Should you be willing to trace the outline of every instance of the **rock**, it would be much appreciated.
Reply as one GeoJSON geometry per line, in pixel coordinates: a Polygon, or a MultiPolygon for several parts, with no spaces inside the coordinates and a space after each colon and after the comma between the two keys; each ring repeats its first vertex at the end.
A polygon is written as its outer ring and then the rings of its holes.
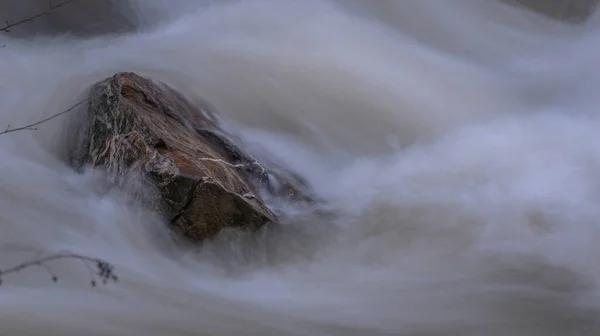
{"type": "Polygon", "coordinates": [[[546,16],[550,18],[562,21],[566,23],[575,24],[585,24],[595,12],[598,6],[599,0],[502,0],[505,2],[516,6],[520,6],[546,16]]]}
{"type": "Polygon", "coordinates": [[[303,181],[294,175],[268,170],[240,147],[235,145],[228,134],[223,132],[215,115],[208,109],[193,104],[168,86],[139,76],[133,73],[119,73],[114,76],[95,84],[90,91],[90,99],[85,116],[80,119],[79,132],[70,155],[72,164],[79,168],[86,166],[103,166],[114,181],[122,184],[132,177],[139,177],[148,183],[157,191],[150,202],[166,219],[177,234],[192,242],[198,242],[213,236],[225,228],[237,228],[256,229],[270,222],[277,222],[277,217],[265,204],[259,193],[259,188],[279,197],[284,197],[290,200],[310,202],[312,198],[302,191],[305,187],[303,181]]]}

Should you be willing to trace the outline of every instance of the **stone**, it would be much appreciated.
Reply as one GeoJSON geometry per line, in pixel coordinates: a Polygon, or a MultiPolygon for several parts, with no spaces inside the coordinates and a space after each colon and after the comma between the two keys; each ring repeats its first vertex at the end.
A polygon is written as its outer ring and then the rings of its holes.
{"type": "Polygon", "coordinates": [[[277,216],[267,207],[259,191],[263,190],[272,195],[293,201],[312,202],[312,198],[305,191],[306,183],[296,174],[284,174],[274,169],[270,171],[239,146],[234,143],[231,136],[223,131],[217,118],[213,111],[193,103],[165,84],[142,77],[134,73],[119,73],[95,84],[91,89],[86,113],[78,119],[78,131],[70,155],[70,161],[77,168],[88,166],[105,168],[112,180],[123,185],[130,178],[139,178],[152,187],[155,192],[148,203],[161,213],[177,235],[193,243],[212,237],[225,228],[257,229],[268,223],[277,222],[277,216]]]}
{"type": "Polygon", "coordinates": [[[551,18],[572,24],[585,24],[595,12],[598,6],[599,0],[502,0],[506,3],[528,9],[551,18]]]}

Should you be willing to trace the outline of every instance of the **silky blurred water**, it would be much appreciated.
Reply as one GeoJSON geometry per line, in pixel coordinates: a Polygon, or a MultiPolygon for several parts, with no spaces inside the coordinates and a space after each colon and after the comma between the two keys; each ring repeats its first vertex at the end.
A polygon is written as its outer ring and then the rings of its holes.
{"type": "MultiPolygon", "coordinates": [[[[571,25],[500,2],[475,0],[349,0],[113,1],[77,0],[36,21],[20,25],[0,38],[0,127],[27,125],[66,109],[84,97],[92,84],[119,71],[131,71],[166,82],[188,96],[209,101],[256,155],[287,165],[306,178],[331,215],[325,216],[287,204],[270,204],[284,215],[281,225],[250,235],[227,233],[194,250],[175,246],[161,220],[135,203],[127,193],[107,185],[101,170],[77,173],[66,164],[71,114],[42,124],[38,130],[0,135],[0,269],[53,253],[71,252],[102,258],[115,265],[120,281],[92,289],[87,266],[74,260],[55,261],[50,265],[60,280],[56,284],[42,267],[4,276],[0,291],[0,335],[313,335],[592,336],[600,334],[600,267],[595,263],[600,250],[600,142],[597,83],[600,78],[600,20],[593,14],[585,24],[571,25]]],[[[45,9],[47,1],[0,1],[0,13],[12,22],[45,9]]]]}

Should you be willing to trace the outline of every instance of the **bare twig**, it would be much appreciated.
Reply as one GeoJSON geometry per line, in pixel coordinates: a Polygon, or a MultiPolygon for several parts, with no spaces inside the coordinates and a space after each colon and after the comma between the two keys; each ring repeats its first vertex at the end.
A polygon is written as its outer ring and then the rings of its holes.
{"type": "Polygon", "coordinates": [[[44,12],[39,13],[35,15],[21,20],[13,23],[10,23],[7,19],[6,24],[3,28],[0,28],[0,32],[10,32],[12,28],[19,25],[27,22],[31,22],[42,16],[49,15],[51,11],[75,1],[76,0],[66,0],[56,5],[52,5],[51,2],[49,8],[44,12]]]}
{"type": "Polygon", "coordinates": [[[9,133],[18,131],[27,130],[33,131],[38,129],[36,126],[68,113],[72,111],[77,107],[90,99],[88,97],[72,106],[68,109],[53,115],[49,117],[34,123],[22,127],[12,128],[9,124],[4,131],[0,132],[0,136],[9,133]]]}
{"type": "Polygon", "coordinates": [[[114,271],[114,266],[101,259],[75,254],[58,254],[23,263],[7,269],[0,270],[0,284],[2,284],[2,278],[6,275],[16,273],[25,269],[36,266],[44,268],[51,276],[54,282],[58,282],[58,276],[54,273],[52,271],[47,262],[63,259],[75,259],[80,260],[86,264],[86,266],[95,265],[97,274],[92,274],[91,285],[95,287],[99,279],[103,284],[107,284],[110,281],[117,282],[118,278],[114,271]]]}

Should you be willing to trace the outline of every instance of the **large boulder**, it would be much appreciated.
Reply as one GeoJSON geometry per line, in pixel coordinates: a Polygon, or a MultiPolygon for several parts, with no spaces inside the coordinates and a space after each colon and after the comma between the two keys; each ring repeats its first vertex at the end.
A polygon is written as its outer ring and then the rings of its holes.
{"type": "Polygon", "coordinates": [[[311,198],[304,191],[303,181],[293,174],[283,175],[278,171],[267,169],[239,146],[235,145],[228,134],[224,133],[218,120],[211,110],[193,103],[163,83],[155,82],[132,73],[119,73],[94,85],[91,90],[87,113],[78,119],[79,134],[73,145],[71,160],[76,167],[93,166],[103,166],[115,182],[123,184],[126,180],[138,178],[148,183],[154,191],[151,204],[160,212],[178,235],[192,242],[197,242],[215,235],[224,228],[237,228],[256,229],[267,223],[276,221],[277,217],[267,206],[259,194],[260,190],[291,200],[310,202],[311,198]]]}

